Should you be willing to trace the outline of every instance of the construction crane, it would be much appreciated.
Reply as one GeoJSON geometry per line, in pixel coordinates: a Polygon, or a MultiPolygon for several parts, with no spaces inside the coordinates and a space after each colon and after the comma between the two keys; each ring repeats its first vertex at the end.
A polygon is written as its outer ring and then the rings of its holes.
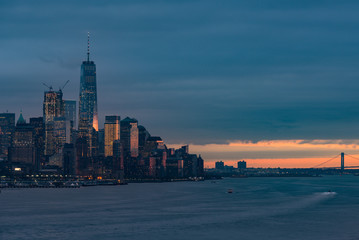
{"type": "Polygon", "coordinates": [[[53,89],[53,87],[51,86],[46,85],[48,84],[43,83],[42,84],[48,88],[49,88],[50,91],[54,90],[53,89]]]}
{"type": "Polygon", "coordinates": [[[69,82],[71,80],[67,80],[66,83],[62,86],[63,87],[58,89],[61,91],[62,91],[69,82]]]}

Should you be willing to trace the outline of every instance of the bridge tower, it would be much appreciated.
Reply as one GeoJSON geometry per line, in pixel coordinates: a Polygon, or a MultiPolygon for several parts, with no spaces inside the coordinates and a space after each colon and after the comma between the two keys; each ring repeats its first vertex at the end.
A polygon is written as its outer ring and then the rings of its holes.
{"type": "Polygon", "coordinates": [[[344,152],[342,152],[341,155],[341,171],[344,171],[344,152]]]}

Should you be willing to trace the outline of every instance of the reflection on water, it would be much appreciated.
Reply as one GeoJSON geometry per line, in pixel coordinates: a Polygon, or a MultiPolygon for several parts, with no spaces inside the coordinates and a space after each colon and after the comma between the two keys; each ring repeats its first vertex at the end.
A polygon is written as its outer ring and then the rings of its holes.
{"type": "Polygon", "coordinates": [[[320,178],[259,178],[225,179],[221,181],[190,182],[131,184],[124,186],[91,187],[76,189],[31,189],[3,190],[0,196],[0,239],[152,239],[261,239],[355,239],[359,234],[357,226],[359,219],[355,209],[359,209],[359,178],[352,176],[331,176],[320,178]],[[228,189],[232,189],[232,193],[228,195],[228,189]]]}

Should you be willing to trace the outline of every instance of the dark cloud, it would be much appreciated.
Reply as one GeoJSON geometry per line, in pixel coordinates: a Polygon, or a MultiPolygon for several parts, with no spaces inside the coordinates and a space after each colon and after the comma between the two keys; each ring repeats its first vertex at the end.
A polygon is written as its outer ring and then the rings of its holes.
{"type": "Polygon", "coordinates": [[[162,136],[169,143],[224,143],[229,140],[246,139],[255,141],[263,139],[317,139],[358,138],[359,109],[358,94],[359,19],[358,15],[359,5],[356,1],[275,1],[219,1],[215,0],[181,1],[114,1],[1,1],[0,6],[0,57],[2,68],[0,75],[0,111],[8,110],[18,112],[22,107],[25,117],[42,115],[43,82],[57,87],[62,85],[67,79],[71,81],[64,92],[66,98],[78,99],[80,67],[81,62],[86,56],[86,32],[91,31],[91,56],[97,64],[99,110],[102,120],[107,113],[134,116],[154,134],[162,136]]]}

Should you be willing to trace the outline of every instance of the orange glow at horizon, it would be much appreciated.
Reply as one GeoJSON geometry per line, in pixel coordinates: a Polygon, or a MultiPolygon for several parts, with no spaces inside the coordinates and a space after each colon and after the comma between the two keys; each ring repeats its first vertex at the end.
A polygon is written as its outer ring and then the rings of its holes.
{"type": "MultiPolygon", "coordinates": [[[[225,165],[237,167],[237,162],[243,160],[247,162],[247,168],[306,168],[311,168],[326,161],[331,158],[283,158],[281,159],[249,159],[227,160],[217,160],[205,161],[205,168],[215,168],[215,161],[224,161],[225,165]]],[[[338,157],[327,163],[318,168],[325,167],[340,167],[340,155],[338,157]]],[[[345,166],[359,166],[359,160],[352,159],[348,157],[345,157],[345,166]]],[[[351,155],[353,156],[359,159],[359,155],[351,155]]]]}
{"type": "MultiPolygon", "coordinates": [[[[308,168],[313,167],[326,161],[343,152],[350,155],[345,157],[345,166],[359,166],[359,140],[357,139],[339,139],[327,140],[319,139],[311,140],[295,139],[293,140],[264,140],[256,142],[248,141],[235,141],[224,144],[190,145],[190,153],[200,154],[205,161],[205,168],[213,168],[216,161],[223,161],[226,165],[236,167],[238,161],[243,160],[247,161],[247,167],[296,168],[308,168]],[[349,156],[357,158],[355,159],[349,156]]],[[[320,167],[340,167],[340,155],[337,158],[320,167]]],[[[170,146],[177,148],[181,146],[177,144],[170,146]]]]}

